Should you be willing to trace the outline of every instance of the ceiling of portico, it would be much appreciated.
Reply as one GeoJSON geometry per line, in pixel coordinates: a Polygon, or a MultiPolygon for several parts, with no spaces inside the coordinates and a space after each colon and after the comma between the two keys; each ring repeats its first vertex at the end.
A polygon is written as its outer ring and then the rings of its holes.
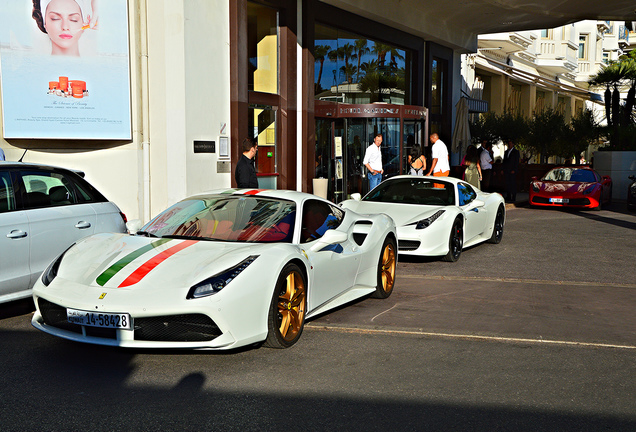
{"type": "Polygon", "coordinates": [[[632,0],[610,0],[606,1],[592,0],[320,0],[326,3],[432,41],[439,42],[463,52],[475,52],[477,47],[476,35],[483,34],[552,28],[587,19],[602,20],[636,21],[636,2],[632,0]]]}

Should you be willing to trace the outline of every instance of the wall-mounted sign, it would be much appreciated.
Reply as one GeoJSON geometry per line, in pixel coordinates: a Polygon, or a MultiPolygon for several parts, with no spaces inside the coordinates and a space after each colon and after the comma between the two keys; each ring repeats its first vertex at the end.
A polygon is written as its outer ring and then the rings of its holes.
{"type": "Polygon", "coordinates": [[[83,0],[64,1],[37,0],[3,2],[0,18],[0,58],[4,138],[132,140],[128,23],[128,5],[126,0],[99,1],[99,10],[92,11],[93,1],[83,0]],[[68,26],[61,27],[60,22],[69,22],[68,26]],[[60,21],[50,17],[64,17],[60,21]]]}
{"type": "Polygon", "coordinates": [[[224,136],[220,136],[218,140],[219,140],[219,158],[230,158],[229,138],[230,137],[224,136]]]}
{"type": "Polygon", "coordinates": [[[215,148],[215,141],[207,141],[195,140],[194,143],[194,153],[215,153],[216,149],[215,148]]]}

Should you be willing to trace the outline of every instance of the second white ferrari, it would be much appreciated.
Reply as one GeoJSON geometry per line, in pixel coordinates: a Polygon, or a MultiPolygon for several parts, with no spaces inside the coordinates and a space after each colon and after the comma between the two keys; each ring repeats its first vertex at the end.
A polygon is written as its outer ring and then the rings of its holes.
{"type": "Polygon", "coordinates": [[[499,193],[485,193],[458,179],[450,177],[398,176],[386,180],[363,197],[358,194],[353,194],[352,199],[344,201],[340,206],[364,214],[386,214],[394,218],[397,228],[399,254],[426,256],[442,256],[444,260],[453,262],[458,260],[463,249],[486,241],[497,244],[502,240],[505,221],[505,201],[499,193]]]}

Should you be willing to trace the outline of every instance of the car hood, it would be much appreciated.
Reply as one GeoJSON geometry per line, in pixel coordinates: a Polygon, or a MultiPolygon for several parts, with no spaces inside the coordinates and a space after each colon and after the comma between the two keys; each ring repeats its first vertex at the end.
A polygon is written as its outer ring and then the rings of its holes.
{"type": "Polygon", "coordinates": [[[417,222],[434,214],[438,211],[445,209],[446,206],[434,206],[426,205],[406,204],[386,203],[365,201],[347,200],[342,203],[342,207],[350,209],[359,214],[374,214],[383,213],[390,216],[398,227],[417,222]]]}
{"type": "Polygon", "coordinates": [[[271,254],[272,245],[247,243],[238,243],[152,238],[122,234],[96,234],[80,241],[65,253],[58,271],[58,278],[85,286],[93,286],[97,288],[140,289],[172,287],[188,287],[236,265],[251,255],[262,255],[269,246],[267,252],[271,254]]]}
{"type": "Polygon", "coordinates": [[[537,184],[541,192],[562,194],[565,193],[571,194],[582,193],[589,188],[595,186],[597,183],[575,182],[569,182],[561,181],[563,182],[549,181],[538,181],[537,184]]]}

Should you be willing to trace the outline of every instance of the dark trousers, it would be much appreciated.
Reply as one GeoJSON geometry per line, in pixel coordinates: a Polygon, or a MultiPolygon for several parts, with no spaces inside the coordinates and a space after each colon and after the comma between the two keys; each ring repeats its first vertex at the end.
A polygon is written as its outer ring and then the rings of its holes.
{"type": "Polygon", "coordinates": [[[490,186],[491,177],[492,173],[492,169],[482,169],[482,173],[481,190],[484,191],[489,192],[490,186]]]}
{"type": "Polygon", "coordinates": [[[516,173],[505,173],[506,196],[506,200],[514,202],[516,199],[517,188],[516,185],[516,173]]]}

